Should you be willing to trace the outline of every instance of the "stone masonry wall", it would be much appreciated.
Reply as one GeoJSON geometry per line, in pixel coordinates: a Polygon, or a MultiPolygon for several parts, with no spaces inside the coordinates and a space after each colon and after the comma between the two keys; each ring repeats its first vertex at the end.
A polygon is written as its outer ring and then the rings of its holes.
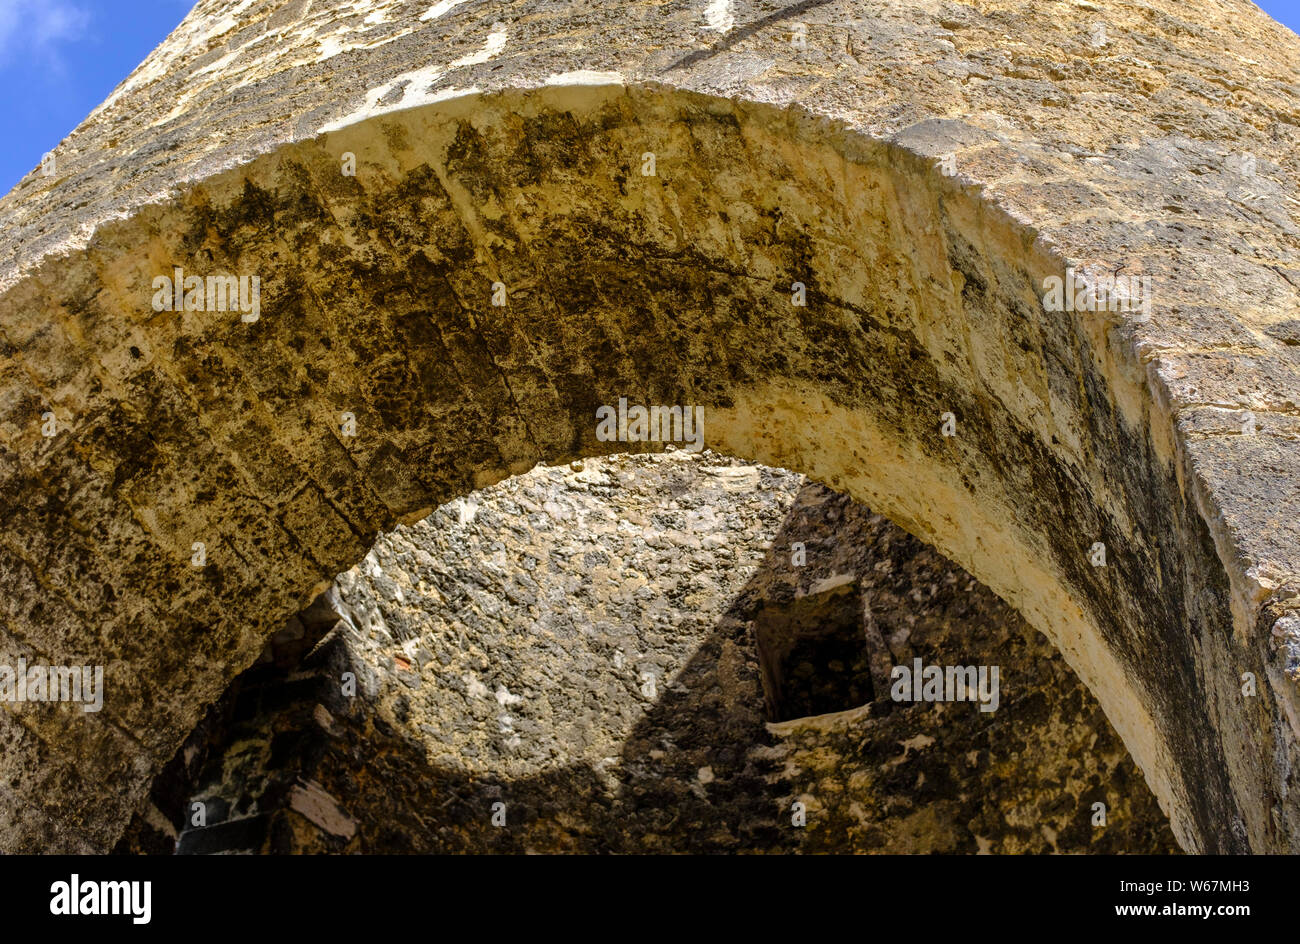
{"type": "Polygon", "coordinates": [[[388,534],[313,607],[279,633],[260,662],[241,677],[156,786],[150,812],[138,816],[121,850],[166,852],[199,853],[238,851],[939,852],[1174,852],[1165,817],[1093,699],[1045,639],[967,574],[881,517],[798,475],[718,457],[675,452],[541,468],[448,504],[426,519],[388,534]],[[1001,705],[987,714],[974,703],[894,703],[883,684],[833,685],[845,653],[815,645],[787,675],[787,700],[797,703],[813,680],[822,714],[772,723],[757,629],[815,601],[853,600],[844,626],[876,676],[897,664],[999,664],[1001,705]],[[204,803],[206,826],[188,829],[193,802],[204,803]],[[344,695],[343,672],[356,674],[356,697],[344,695]],[[806,809],[806,827],[791,825],[795,801],[806,809]],[[1094,826],[1095,803],[1106,804],[1105,827],[1094,826]],[[495,803],[505,803],[503,827],[491,822],[495,803]]]}
{"type": "MultiPolygon", "coordinates": [[[[109,850],[185,736],[286,621],[371,549],[378,534],[516,473],[623,449],[594,437],[594,409],[619,400],[703,406],[714,452],[805,474],[885,515],[968,570],[1049,639],[1104,709],[1189,852],[1300,851],[1300,113],[1300,41],[1245,0],[841,0],[789,5],[753,0],[644,3],[386,0],[367,12],[350,0],[201,0],[185,21],[53,154],[54,175],[30,174],[0,204],[0,661],[105,668],[103,711],[48,704],[0,714],[0,851],[109,850]],[[214,306],[156,307],[155,280],[182,271],[262,280],[258,320],[214,306]],[[1085,269],[1152,279],[1150,306],[1063,307],[1047,300],[1046,281],[1085,269]]],[[[759,612],[760,635],[784,654],[759,672],[780,714],[819,702],[827,691],[783,692],[802,672],[783,616],[759,612]]],[[[864,692],[874,667],[851,660],[834,677],[864,692]]]]}

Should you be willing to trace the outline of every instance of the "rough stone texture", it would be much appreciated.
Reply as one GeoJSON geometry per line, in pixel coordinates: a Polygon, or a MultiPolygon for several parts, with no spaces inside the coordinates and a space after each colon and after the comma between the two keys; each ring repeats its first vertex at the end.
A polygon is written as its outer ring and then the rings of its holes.
{"type": "Polygon", "coordinates": [[[274,629],[365,553],[379,530],[535,464],[609,451],[594,438],[594,407],[617,400],[704,405],[711,449],[812,475],[883,513],[967,569],[1049,637],[1101,704],[1159,798],[1184,849],[1207,852],[1300,850],[1300,693],[1292,622],[1300,602],[1297,87],[1300,41],[1245,0],[886,2],[727,3],[585,4],[540,1],[355,4],[322,0],[208,0],[56,151],[56,176],[31,175],[0,202],[0,566],[3,657],[106,665],[109,697],[100,715],[26,709],[1,716],[0,847],[9,850],[110,848],[163,762],[274,629]],[[1044,312],[1042,281],[1084,261],[1156,278],[1153,315],[1044,312]],[[152,311],[152,279],[179,265],[191,273],[259,275],[263,317],[250,325],[229,313],[152,311]],[[339,437],[340,412],[356,413],[359,436],[339,437]],[[188,566],[194,540],[209,545],[207,566],[188,566]],[[939,415],[956,414],[958,436],[940,436],[939,415]],[[808,306],[791,305],[792,282],[807,284],[808,306]],[[45,410],[62,424],[53,439],[40,433],[45,410]],[[1107,545],[1107,567],[1088,563],[1095,541],[1107,545]],[[509,289],[505,309],[489,304],[496,281],[509,289]],[[640,175],[644,153],[656,154],[657,177],[640,175]],[[955,177],[934,166],[951,152],[955,177]]]}
{"type": "MultiPolygon", "coordinates": [[[[588,460],[579,468],[540,468],[445,506],[423,521],[382,536],[360,565],[339,576],[322,611],[341,614],[336,631],[304,661],[299,657],[333,627],[310,611],[277,634],[263,659],[239,679],[154,789],[158,814],[137,816],[120,851],[171,852],[228,852],[588,851],[593,852],[1167,852],[1175,848],[1166,820],[1098,706],[1046,640],[967,574],[878,516],[797,475],[679,451],[668,455],[588,460]],[[852,636],[886,675],[894,664],[998,664],[1001,701],[991,714],[971,702],[894,704],[884,689],[860,698],[841,686],[821,716],[765,725],[757,623],[815,601],[868,599],[850,615],[852,636]],[[206,825],[189,829],[193,801],[205,804],[206,825]],[[791,825],[795,799],[807,806],[807,826],[791,825]],[[357,675],[356,697],[343,696],[342,672],[357,675]],[[494,802],[506,803],[505,828],[491,825],[494,802]],[[1106,827],[1093,827],[1094,802],[1107,805],[1106,827]]],[[[821,681],[833,676],[820,649],[811,653],[821,681]]]]}

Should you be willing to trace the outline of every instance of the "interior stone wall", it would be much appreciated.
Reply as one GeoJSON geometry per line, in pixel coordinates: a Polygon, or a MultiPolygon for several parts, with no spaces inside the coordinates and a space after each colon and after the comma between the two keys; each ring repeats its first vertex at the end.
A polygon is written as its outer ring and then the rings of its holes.
{"type": "MultiPolygon", "coordinates": [[[[118,849],[159,852],[753,852],[1144,853],[1177,851],[1166,819],[1098,705],[1045,638],[973,578],[878,515],[793,473],[680,451],[661,456],[622,456],[538,469],[447,504],[422,521],[388,534],[311,609],[280,630],[260,662],[241,676],[174,761],[118,849]],[[1000,699],[996,712],[981,712],[977,702],[893,702],[886,686],[859,701],[848,687],[830,693],[829,714],[769,723],[757,632],[763,616],[838,597],[851,599],[857,647],[886,679],[894,664],[999,665],[1000,699]],[[806,825],[792,825],[795,802],[805,805],[806,825]],[[492,824],[493,804],[505,803],[503,827],[492,824]],[[195,802],[204,804],[203,826],[191,823],[195,802]],[[345,695],[344,672],[356,677],[355,696],[345,695]]],[[[811,676],[833,675],[814,651],[811,676]]]]}

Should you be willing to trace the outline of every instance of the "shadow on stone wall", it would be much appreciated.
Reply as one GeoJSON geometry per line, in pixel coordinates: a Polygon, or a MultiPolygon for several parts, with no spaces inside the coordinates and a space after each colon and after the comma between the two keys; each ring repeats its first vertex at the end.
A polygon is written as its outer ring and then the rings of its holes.
{"type": "Polygon", "coordinates": [[[351,698],[339,686],[344,674],[366,675],[327,596],[285,629],[213,709],[154,785],[150,808],[138,815],[117,851],[168,853],[180,853],[249,852],[1174,852],[1173,837],[1147,786],[1091,696],[1048,643],[995,596],[933,550],[835,492],[810,483],[800,491],[760,567],[678,673],[656,681],[655,698],[615,757],[507,781],[428,763],[426,744],[411,733],[399,696],[394,718],[385,718],[362,688],[351,698]],[[781,614],[819,605],[821,599],[860,610],[861,660],[848,665],[842,631],[835,645],[783,643],[785,657],[798,650],[785,678],[846,680],[786,702],[846,710],[771,724],[773,681],[765,689],[757,636],[781,614]],[[926,664],[999,665],[1001,685],[997,712],[981,712],[975,702],[894,704],[880,675],[919,657],[926,664]],[[207,825],[192,825],[193,802],[203,802],[207,825]],[[1105,804],[1106,826],[1094,826],[1095,804],[1105,804]],[[806,826],[793,825],[796,801],[806,810],[806,826]],[[796,541],[803,543],[807,565],[794,565],[796,541]]]}

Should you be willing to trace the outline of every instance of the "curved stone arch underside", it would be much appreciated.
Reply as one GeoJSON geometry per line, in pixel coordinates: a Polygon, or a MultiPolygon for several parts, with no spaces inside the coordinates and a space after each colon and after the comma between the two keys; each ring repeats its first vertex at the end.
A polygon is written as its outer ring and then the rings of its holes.
{"type": "MultiPolygon", "coordinates": [[[[0,846],[8,850],[107,849],[161,765],[228,681],[258,655],[264,639],[328,580],[363,557],[379,530],[422,517],[441,502],[534,466],[624,448],[595,439],[597,406],[618,403],[703,406],[705,444],[720,452],[805,473],[888,515],[986,583],[1051,639],[1104,707],[1190,851],[1296,851],[1297,694],[1273,625],[1289,626],[1297,475],[1292,415],[1255,402],[1260,434],[1246,441],[1235,412],[1199,408],[1215,379],[1179,393],[1186,369],[1156,351],[1172,337],[1159,304],[1149,324],[1126,313],[1044,311],[1042,284],[1077,260],[1060,237],[1071,197],[1044,197],[1042,224],[1006,210],[970,177],[943,175],[924,137],[881,139],[804,111],[593,74],[530,90],[451,94],[399,111],[354,115],[331,131],[187,182],[35,260],[19,257],[3,275],[0,473],[3,662],[105,665],[104,710],[27,703],[0,716],[5,748],[0,788],[0,846]],[[154,312],[152,280],[179,265],[188,274],[259,275],[261,318],[250,324],[231,312],[154,312]],[[340,434],[342,413],[356,416],[357,436],[340,434]],[[1242,695],[1242,672],[1258,679],[1258,695],[1242,695]],[[191,566],[194,542],[206,545],[206,566],[191,566]],[[41,434],[46,410],[60,423],[53,438],[41,434]],[[943,413],[955,415],[956,436],[941,435],[943,413]],[[806,306],[792,303],[792,283],[806,285],[806,306]],[[1106,566],[1093,565],[1093,543],[1105,543],[1106,566]],[[491,304],[498,281],[508,304],[491,304]]],[[[1129,249],[1140,270],[1177,274],[1181,256],[1129,249]]],[[[1281,393],[1292,391],[1295,365],[1280,341],[1261,355],[1282,358],[1281,393]]]]}

